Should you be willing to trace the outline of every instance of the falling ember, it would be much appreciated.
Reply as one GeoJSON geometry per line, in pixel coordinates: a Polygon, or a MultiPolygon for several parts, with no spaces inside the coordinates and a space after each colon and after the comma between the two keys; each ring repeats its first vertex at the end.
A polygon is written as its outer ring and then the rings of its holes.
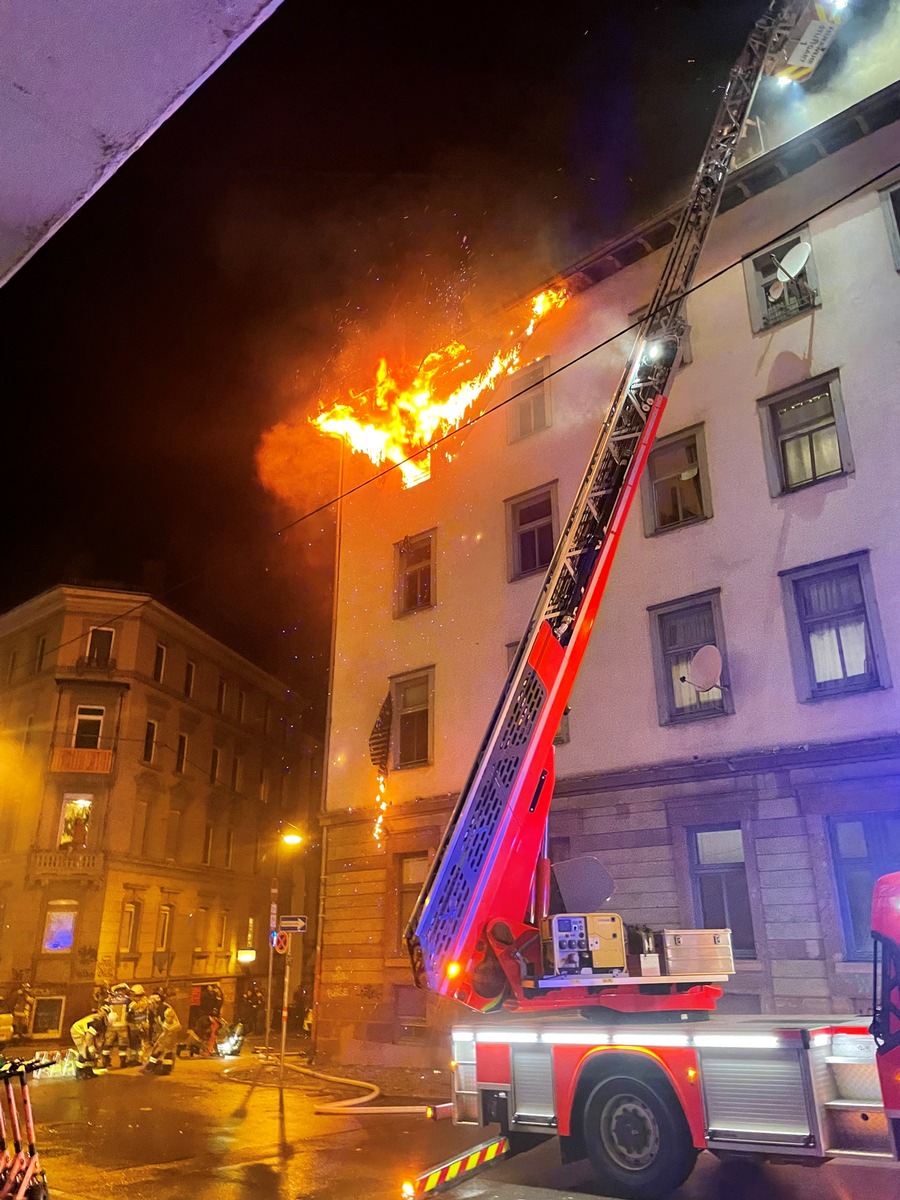
{"type": "Polygon", "coordinates": [[[457,340],[425,356],[417,367],[404,366],[390,367],[385,357],[380,360],[373,387],[360,392],[350,391],[350,400],[336,403],[311,420],[323,432],[345,440],[354,452],[365,454],[376,466],[386,462],[398,464],[404,487],[411,487],[430,477],[431,469],[429,446],[434,439],[458,427],[482,393],[496,385],[499,379],[522,366],[523,346],[548,314],[563,307],[570,296],[563,288],[549,288],[531,299],[519,329],[509,331],[509,346],[495,352],[488,365],[479,371],[473,365],[474,352],[457,340]]]}
{"type": "Polygon", "coordinates": [[[379,849],[383,849],[385,816],[388,806],[388,802],[386,798],[386,776],[380,771],[377,777],[378,785],[376,800],[376,816],[374,824],[373,834],[379,849]]]}

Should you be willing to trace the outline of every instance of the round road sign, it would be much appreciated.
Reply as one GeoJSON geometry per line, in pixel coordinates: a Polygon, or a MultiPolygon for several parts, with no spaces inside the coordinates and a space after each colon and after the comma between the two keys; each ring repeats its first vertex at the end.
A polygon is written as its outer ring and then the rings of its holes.
{"type": "Polygon", "coordinates": [[[274,937],[273,942],[274,950],[280,954],[286,954],[288,948],[289,934],[285,932],[278,932],[274,937]]]}

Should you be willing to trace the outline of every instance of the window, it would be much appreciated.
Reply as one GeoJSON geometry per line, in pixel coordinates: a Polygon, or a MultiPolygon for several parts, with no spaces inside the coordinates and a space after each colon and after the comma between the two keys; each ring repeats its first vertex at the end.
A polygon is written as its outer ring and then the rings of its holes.
{"type": "Polygon", "coordinates": [[[240,790],[243,776],[243,763],[242,756],[238,754],[234,754],[232,759],[231,768],[231,790],[236,792],[240,790]]]}
{"type": "Polygon", "coordinates": [[[398,769],[428,765],[430,758],[431,724],[431,701],[433,686],[433,670],[429,670],[396,678],[391,681],[392,702],[394,721],[392,742],[394,749],[394,765],[398,769]]]}
{"type": "Polygon", "coordinates": [[[804,267],[797,275],[795,280],[784,283],[782,289],[773,288],[779,267],[788,253],[802,242],[810,244],[809,230],[803,230],[790,238],[770,247],[753,259],[745,259],[743,265],[749,304],[751,326],[754,332],[760,332],[771,328],[819,305],[818,282],[813,255],[811,251],[804,267]]]}
{"type": "Polygon", "coordinates": [[[246,699],[246,695],[243,690],[239,690],[237,696],[237,710],[236,717],[238,722],[243,723],[245,717],[246,699]]]}
{"type": "Polygon", "coordinates": [[[123,904],[120,924],[119,941],[118,949],[120,954],[132,954],[136,952],[139,927],[139,904],[134,901],[127,901],[123,904]]]}
{"type": "Polygon", "coordinates": [[[170,802],[167,818],[166,829],[165,859],[169,861],[175,861],[179,856],[181,827],[182,823],[182,812],[174,802],[170,802]]]}
{"type": "Polygon", "coordinates": [[[510,403],[508,407],[508,439],[511,443],[527,437],[550,426],[550,408],[549,385],[546,377],[549,360],[545,358],[518,372],[510,381],[510,403]]]}
{"type": "Polygon", "coordinates": [[[227,910],[222,910],[219,915],[216,946],[219,951],[223,951],[227,949],[228,929],[228,924],[229,914],[227,910]]]}
{"type": "Polygon", "coordinates": [[[184,774],[185,770],[186,759],[188,740],[187,735],[183,733],[179,733],[177,741],[175,765],[175,774],[184,774]]]}
{"type": "Polygon", "coordinates": [[[895,184],[881,192],[881,199],[886,221],[895,267],[900,271],[900,184],[895,184]]]}
{"type": "Polygon", "coordinates": [[[166,653],[166,647],[161,644],[156,644],[152,676],[154,682],[163,682],[166,653]]]}
{"type": "Polygon", "coordinates": [[[398,1042],[420,1041],[427,1036],[426,1003],[427,992],[412,985],[394,985],[397,1031],[396,1038],[398,1042]]]}
{"type": "Polygon", "coordinates": [[[798,698],[803,701],[890,686],[890,678],[867,551],[781,573],[789,644],[798,698]]]}
{"type": "Polygon", "coordinates": [[[36,638],[34,662],[34,673],[39,673],[43,668],[46,651],[46,636],[42,635],[36,638]]]}
{"type": "Polygon", "coordinates": [[[154,758],[157,734],[157,723],[154,721],[146,721],[145,732],[143,747],[142,758],[145,763],[152,763],[154,758]]]}
{"type": "Polygon", "coordinates": [[[398,868],[398,890],[399,894],[398,913],[398,924],[396,942],[398,948],[403,946],[403,936],[426,878],[429,867],[429,856],[427,851],[399,855],[398,868]]]}
{"type": "Polygon", "coordinates": [[[28,751],[32,744],[34,731],[35,717],[32,715],[28,715],[25,720],[23,732],[23,750],[28,751]]]}
{"type": "Polygon", "coordinates": [[[651,638],[660,725],[665,725],[734,711],[727,676],[727,663],[718,589],[650,608],[651,638]],[[691,662],[695,653],[704,645],[715,645],[722,655],[723,663],[721,686],[715,686],[706,691],[700,691],[689,681],[691,662]]]}
{"type": "Polygon", "coordinates": [[[201,953],[207,950],[207,941],[208,919],[209,909],[206,907],[201,907],[196,910],[193,923],[194,933],[194,953],[201,953]]]}
{"type": "Polygon", "coordinates": [[[174,911],[172,906],[168,904],[162,904],[159,910],[156,930],[155,951],[160,952],[169,950],[171,944],[172,930],[174,911]]]}
{"type": "Polygon", "coordinates": [[[214,831],[214,826],[209,822],[205,827],[203,840],[201,860],[203,864],[209,866],[212,862],[214,831]]]}
{"type": "Polygon", "coordinates": [[[230,869],[233,865],[235,837],[233,829],[229,828],[226,832],[225,851],[225,867],[230,869]]]}
{"type": "Polygon", "coordinates": [[[216,710],[219,714],[224,713],[225,709],[227,686],[225,680],[220,677],[218,681],[217,689],[216,710]]]}
{"type": "Polygon", "coordinates": [[[100,745],[103,721],[105,709],[101,707],[77,706],[73,744],[74,748],[89,749],[98,749],[100,745]]]}
{"type": "Polygon", "coordinates": [[[183,693],[186,698],[192,697],[194,687],[195,673],[195,664],[191,661],[187,661],[185,665],[185,671],[183,687],[183,693]]]}
{"type": "Polygon", "coordinates": [[[514,580],[544,570],[550,563],[555,545],[557,528],[555,494],[555,483],[506,501],[508,537],[509,579],[514,580]]]}
{"type": "MultiPolygon", "coordinates": [[[[558,746],[570,743],[570,709],[567,705],[563,713],[555,736],[553,740],[553,745],[558,746]]],[[[506,643],[507,663],[507,671],[511,668],[519,647],[519,642],[506,643]]]]}
{"type": "Polygon", "coordinates": [[[214,746],[211,752],[209,779],[210,786],[214,786],[218,783],[219,777],[220,752],[219,748],[214,746]]]}
{"type": "Polygon", "coordinates": [[[58,848],[62,850],[75,851],[84,851],[88,844],[88,836],[92,810],[93,795],[65,793],[62,799],[61,814],[58,841],[58,848]]]}
{"type": "Polygon", "coordinates": [[[11,650],[8,655],[7,662],[6,681],[7,685],[11,685],[15,680],[17,661],[17,654],[16,650],[11,650]]]}
{"type": "Polygon", "coordinates": [[[267,768],[263,765],[260,769],[259,780],[259,798],[261,803],[267,803],[269,798],[269,780],[267,768]]]}
{"type": "Polygon", "coordinates": [[[87,659],[87,665],[97,667],[105,667],[109,666],[114,633],[113,629],[107,628],[94,627],[90,629],[87,659]]]}
{"type": "Polygon", "coordinates": [[[900,870],[900,815],[893,813],[878,814],[855,814],[851,817],[831,818],[828,823],[847,958],[861,960],[871,959],[871,906],[874,883],[880,876],[900,870]]]}
{"type": "Polygon", "coordinates": [[[431,607],[435,602],[434,590],[435,576],[434,548],[435,530],[404,539],[395,545],[395,616],[400,616],[431,607]]]}
{"type": "Polygon", "coordinates": [[[69,900],[48,901],[46,912],[42,947],[46,953],[63,953],[71,951],[74,943],[74,935],[77,912],[77,902],[69,900]]]}
{"type": "Polygon", "coordinates": [[[831,373],[758,402],[770,495],[776,496],[797,490],[826,479],[850,473],[854,469],[848,430],[837,373],[831,373]]]}
{"type": "Polygon", "coordinates": [[[649,535],[701,521],[712,516],[711,496],[703,425],[657,440],[651,453],[641,484],[645,534],[649,535]]]}
{"type": "Polygon", "coordinates": [[[736,958],[754,958],[756,954],[741,828],[738,824],[689,831],[691,871],[698,914],[703,927],[713,929],[730,928],[732,935],[732,946],[736,958]]]}

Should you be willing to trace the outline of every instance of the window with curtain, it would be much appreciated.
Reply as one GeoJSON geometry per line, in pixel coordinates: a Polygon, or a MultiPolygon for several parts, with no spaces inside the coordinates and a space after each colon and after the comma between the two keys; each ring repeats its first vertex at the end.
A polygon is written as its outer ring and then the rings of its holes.
{"type": "Polygon", "coordinates": [[[719,649],[723,660],[722,683],[727,684],[727,675],[718,591],[654,607],[650,611],[658,706],[661,724],[666,724],[734,711],[726,686],[716,686],[701,692],[691,681],[691,665],[694,655],[702,646],[713,645],[719,649]]]}
{"type": "Polygon", "coordinates": [[[900,871],[900,811],[894,813],[872,814],[856,814],[846,817],[832,817],[829,822],[830,840],[843,928],[846,955],[847,959],[866,960],[871,959],[871,906],[874,884],[881,875],[900,871]]]}
{"type": "Polygon", "coordinates": [[[651,453],[642,485],[645,534],[650,535],[697,522],[712,516],[712,510],[703,425],[657,441],[651,453]]]}

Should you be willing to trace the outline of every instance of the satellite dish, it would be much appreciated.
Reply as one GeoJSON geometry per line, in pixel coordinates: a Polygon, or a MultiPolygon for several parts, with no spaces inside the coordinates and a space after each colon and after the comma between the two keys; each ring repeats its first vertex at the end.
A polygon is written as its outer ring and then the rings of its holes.
{"type": "Polygon", "coordinates": [[[720,684],[722,665],[722,656],[716,645],[708,644],[699,648],[691,660],[688,675],[680,677],[680,681],[689,683],[700,692],[707,692],[720,684]]]}
{"type": "Polygon", "coordinates": [[[807,264],[811,251],[811,244],[801,241],[787,252],[781,262],[773,258],[777,267],[776,278],[768,289],[768,298],[774,302],[781,298],[788,282],[797,282],[800,274],[807,264]]]}

